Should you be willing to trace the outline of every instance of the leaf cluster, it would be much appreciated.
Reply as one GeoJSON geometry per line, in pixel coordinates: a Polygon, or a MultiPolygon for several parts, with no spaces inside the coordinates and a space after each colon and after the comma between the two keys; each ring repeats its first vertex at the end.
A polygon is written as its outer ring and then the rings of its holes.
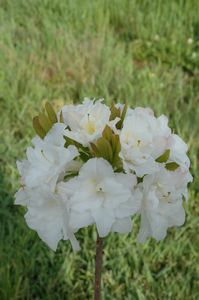
{"type": "Polygon", "coordinates": [[[45,105],[44,112],[41,113],[37,116],[33,118],[33,126],[37,134],[43,139],[51,128],[52,128],[53,124],[58,122],[57,116],[52,106],[49,102],[46,102],[45,105]]]}
{"type": "Polygon", "coordinates": [[[161,163],[165,163],[165,168],[170,171],[174,171],[180,166],[175,162],[167,162],[170,156],[170,149],[167,149],[163,154],[156,159],[156,162],[161,163]]]}
{"type": "Polygon", "coordinates": [[[108,126],[107,125],[103,131],[102,136],[95,143],[91,143],[92,152],[95,157],[101,157],[107,160],[116,170],[121,168],[122,164],[119,154],[121,150],[121,146],[119,138],[119,135],[115,134],[112,129],[108,126]]]}

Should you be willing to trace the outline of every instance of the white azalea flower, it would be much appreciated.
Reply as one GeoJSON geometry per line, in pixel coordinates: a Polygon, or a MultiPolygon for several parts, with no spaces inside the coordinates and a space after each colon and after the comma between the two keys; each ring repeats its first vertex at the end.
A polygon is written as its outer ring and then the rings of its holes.
{"type": "Polygon", "coordinates": [[[58,194],[50,191],[48,186],[43,184],[43,185],[39,187],[29,188],[22,188],[16,193],[16,197],[15,204],[27,206],[27,212],[25,216],[26,221],[29,227],[37,232],[39,236],[51,249],[55,251],[57,247],[58,243],[61,239],[70,240],[74,250],[79,250],[79,245],[74,235],[75,230],[69,226],[69,210],[67,206],[67,201],[63,202],[58,194]]]}
{"type": "Polygon", "coordinates": [[[124,169],[128,172],[135,171],[136,175],[140,177],[146,174],[151,174],[158,171],[160,165],[154,160],[164,153],[165,150],[169,148],[170,144],[169,138],[171,134],[171,131],[167,124],[168,122],[167,118],[163,115],[158,118],[154,117],[153,111],[147,108],[137,108],[130,111],[124,121],[123,127],[120,134],[121,150],[120,156],[123,160],[124,169]]]}
{"type": "Polygon", "coordinates": [[[80,228],[95,223],[97,227],[99,235],[102,237],[106,236],[110,231],[125,232],[130,232],[132,225],[131,220],[131,216],[137,212],[140,206],[140,192],[134,189],[137,181],[135,175],[115,174],[110,164],[105,160],[101,158],[93,158],[83,165],[79,172],[79,176],[65,183],[61,183],[58,185],[58,189],[64,200],[65,198],[65,194],[70,191],[70,209],[71,207],[70,223],[71,227],[80,228]]]}
{"type": "Polygon", "coordinates": [[[65,131],[65,124],[55,124],[43,140],[38,137],[34,138],[33,141],[34,148],[32,147],[28,147],[26,152],[27,156],[27,160],[21,161],[23,162],[18,161],[17,164],[18,169],[21,176],[21,181],[22,185],[29,187],[34,187],[38,186],[42,184],[48,184],[50,189],[53,191],[58,180],[61,180],[67,170],[69,171],[73,166],[73,159],[78,156],[78,152],[75,146],[69,146],[68,148],[64,148],[65,141],[63,135],[65,131]]]}
{"type": "Polygon", "coordinates": [[[96,140],[101,136],[104,129],[107,124],[113,129],[118,120],[113,121],[109,121],[110,115],[111,113],[109,107],[102,103],[103,100],[93,101],[86,98],[82,104],[74,106],[75,105],[67,105],[63,107],[62,112],[64,121],[66,125],[70,127],[70,130],[67,130],[66,135],[70,138],[80,143],[84,146],[88,146],[90,142],[94,142],[96,140]]]}
{"type": "Polygon", "coordinates": [[[187,192],[187,183],[192,180],[192,179],[189,173],[182,172],[180,168],[174,172],[172,171],[167,171],[163,166],[161,171],[155,174],[145,176],[141,185],[142,186],[143,194],[142,204],[140,209],[141,215],[141,223],[140,230],[138,236],[138,241],[143,242],[147,239],[146,238],[151,236],[158,240],[163,239],[166,235],[168,228],[172,226],[179,226],[183,224],[185,220],[185,214],[184,209],[182,205],[182,196],[186,196],[187,192]]]}

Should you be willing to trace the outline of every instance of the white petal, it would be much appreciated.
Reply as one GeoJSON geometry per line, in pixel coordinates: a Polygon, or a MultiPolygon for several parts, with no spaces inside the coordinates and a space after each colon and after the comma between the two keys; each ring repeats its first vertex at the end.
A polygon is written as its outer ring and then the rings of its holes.
{"type": "Polygon", "coordinates": [[[119,218],[121,218],[126,217],[131,215],[132,216],[138,212],[140,208],[141,204],[141,195],[140,193],[135,191],[135,196],[133,193],[130,199],[126,202],[119,205],[117,209],[115,211],[115,215],[119,218]]]}
{"type": "Polygon", "coordinates": [[[135,175],[131,174],[116,173],[115,175],[118,182],[129,188],[131,190],[136,186],[137,182],[137,177],[135,175]]]}
{"type": "Polygon", "coordinates": [[[22,188],[21,187],[17,193],[16,191],[15,198],[15,204],[18,205],[25,205],[23,206],[27,205],[27,195],[24,189],[22,188]]]}
{"type": "Polygon", "coordinates": [[[80,250],[80,246],[78,241],[77,240],[74,234],[72,233],[70,233],[68,238],[69,238],[70,241],[73,249],[75,251],[79,251],[80,250]]]}
{"type": "Polygon", "coordinates": [[[104,177],[113,176],[113,170],[111,166],[107,161],[102,158],[94,158],[89,160],[84,164],[80,170],[79,175],[81,180],[82,177],[85,180],[87,178],[93,179],[98,181],[103,179],[104,177]]]}
{"type": "Polygon", "coordinates": [[[152,236],[158,241],[159,241],[165,238],[166,236],[168,225],[168,220],[164,216],[156,214],[156,215],[153,216],[153,218],[150,223],[151,223],[152,236]]]}
{"type": "Polygon", "coordinates": [[[55,123],[52,128],[51,128],[47,134],[44,139],[44,141],[52,145],[59,146],[64,146],[65,142],[64,136],[66,131],[65,132],[66,125],[62,123],[55,123]]]}
{"type": "Polygon", "coordinates": [[[70,215],[70,219],[69,224],[71,228],[79,229],[90,225],[94,222],[93,218],[90,213],[90,212],[87,211],[83,213],[75,212],[76,211],[71,211],[70,215]]]}
{"type": "Polygon", "coordinates": [[[152,235],[152,232],[150,224],[148,219],[145,213],[143,212],[141,215],[141,222],[139,232],[137,237],[137,241],[140,243],[144,243],[145,242],[147,237],[152,235]]]}
{"type": "Polygon", "coordinates": [[[130,216],[129,218],[117,219],[113,224],[111,229],[113,232],[124,233],[129,233],[132,229],[132,222],[130,216]]]}
{"type": "Polygon", "coordinates": [[[39,236],[51,249],[55,251],[57,247],[59,241],[62,237],[61,231],[59,227],[59,223],[53,222],[53,224],[46,221],[44,220],[45,221],[41,223],[37,222],[39,221],[35,216],[30,213],[32,212],[27,212],[25,216],[26,221],[29,227],[37,231],[37,232],[39,236]],[[43,223],[43,227],[42,229],[42,225],[43,223]],[[47,229],[46,227],[47,225],[47,229]]]}
{"type": "Polygon", "coordinates": [[[92,215],[96,223],[97,229],[100,237],[104,237],[110,232],[111,228],[112,225],[115,219],[114,218],[113,214],[105,209],[101,207],[102,208],[97,209],[97,210],[92,212],[92,215]]]}

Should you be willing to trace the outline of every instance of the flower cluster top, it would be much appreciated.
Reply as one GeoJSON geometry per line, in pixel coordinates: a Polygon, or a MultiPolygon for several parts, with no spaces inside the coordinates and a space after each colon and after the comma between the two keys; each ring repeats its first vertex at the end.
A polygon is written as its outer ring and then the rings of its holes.
{"type": "Polygon", "coordinates": [[[37,134],[32,141],[32,147],[27,148],[27,159],[16,163],[21,177],[21,187],[17,193],[15,203],[27,207],[25,218],[29,227],[36,230],[41,239],[52,249],[56,250],[58,242],[62,239],[71,241],[73,249],[78,250],[79,244],[75,236],[75,232],[84,227],[95,224],[100,237],[105,237],[110,232],[129,233],[132,229],[132,217],[137,214],[141,215],[140,229],[138,235],[138,241],[144,242],[148,236],[160,240],[164,238],[169,227],[182,225],[185,220],[185,213],[183,207],[183,199],[187,199],[187,183],[193,180],[189,170],[190,162],[187,154],[187,146],[178,135],[174,134],[169,127],[167,117],[162,115],[156,119],[151,109],[138,107],[134,109],[122,104],[107,106],[100,100],[85,99],[83,103],[78,105],[66,105],[56,114],[51,105],[46,103],[44,112],[33,119],[33,125],[37,134]]]}

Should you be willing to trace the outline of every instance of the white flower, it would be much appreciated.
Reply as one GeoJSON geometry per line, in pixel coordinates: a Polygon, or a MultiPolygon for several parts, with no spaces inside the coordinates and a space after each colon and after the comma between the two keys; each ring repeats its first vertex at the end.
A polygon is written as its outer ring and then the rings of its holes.
{"type": "Polygon", "coordinates": [[[66,136],[80,143],[84,146],[89,146],[89,142],[93,142],[101,136],[104,129],[106,125],[108,125],[113,128],[118,120],[114,121],[109,121],[110,115],[111,113],[109,107],[102,103],[102,100],[94,101],[88,100],[90,99],[85,99],[83,103],[79,105],[73,106],[75,105],[67,105],[63,107],[62,112],[64,121],[66,125],[71,128],[66,132],[66,136]]]}
{"type": "Polygon", "coordinates": [[[71,210],[70,221],[70,227],[79,228],[95,223],[99,234],[102,237],[106,236],[110,231],[125,232],[130,232],[132,225],[131,220],[131,216],[137,212],[140,206],[140,194],[138,190],[135,190],[136,178],[134,175],[118,174],[114,173],[110,164],[105,160],[101,158],[93,158],[83,165],[79,172],[79,176],[65,183],[60,183],[58,186],[59,193],[65,198],[66,193],[70,193],[70,206],[71,210]]]}
{"type": "Polygon", "coordinates": [[[121,150],[120,156],[123,160],[124,169],[128,172],[134,171],[139,178],[146,174],[151,174],[158,171],[160,165],[155,160],[161,155],[169,148],[170,144],[169,138],[171,134],[171,131],[167,124],[168,122],[167,118],[163,115],[158,118],[154,117],[153,111],[148,108],[137,108],[133,110],[130,110],[127,116],[124,121],[123,127],[120,134],[121,150]]]}
{"type": "Polygon", "coordinates": [[[67,206],[67,201],[63,202],[60,196],[56,193],[52,193],[47,185],[43,184],[39,187],[29,188],[22,188],[16,193],[16,197],[15,204],[27,206],[27,213],[25,214],[25,218],[28,226],[34,230],[36,230],[39,236],[51,249],[55,251],[57,247],[58,243],[61,239],[70,240],[74,250],[79,250],[79,245],[74,235],[75,230],[69,226],[69,210],[67,206]]]}
{"type": "Polygon", "coordinates": [[[27,150],[27,159],[21,162],[17,162],[18,169],[21,176],[21,182],[22,186],[15,196],[16,197],[15,204],[23,205],[27,207],[27,212],[25,216],[26,221],[29,227],[36,230],[41,239],[48,244],[51,249],[56,250],[59,239],[70,239],[71,242],[74,249],[78,249],[79,247],[74,235],[74,229],[69,227],[69,211],[66,200],[64,204],[60,197],[56,192],[56,184],[70,171],[77,168],[77,163],[73,159],[79,154],[75,146],[69,146],[68,148],[64,148],[65,141],[64,136],[65,128],[65,124],[55,124],[45,137],[44,140],[40,139],[37,135],[32,141],[34,148],[30,147],[27,150]]]}
{"type": "Polygon", "coordinates": [[[35,147],[28,147],[26,152],[27,156],[27,160],[21,161],[23,162],[18,161],[17,164],[18,169],[21,176],[21,184],[31,188],[44,184],[48,184],[49,188],[54,191],[57,181],[62,179],[66,172],[70,170],[73,165],[73,159],[78,156],[78,152],[75,146],[69,146],[68,148],[64,148],[65,141],[63,136],[65,131],[65,124],[55,124],[43,140],[38,137],[34,138],[32,142],[35,147]]]}
{"type": "Polygon", "coordinates": [[[143,192],[143,196],[141,208],[140,210],[141,214],[141,223],[140,230],[138,236],[138,241],[143,242],[147,239],[146,238],[151,236],[158,240],[163,239],[166,235],[168,228],[172,226],[179,226],[183,224],[185,220],[185,214],[184,209],[182,205],[182,197],[187,195],[187,183],[193,179],[188,172],[184,172],[179,168],[175,171],[167,171],[163,166],[161,171],[153,175],[148,175],[144,177],[143,182],[140,186],[142,186],[143,192]]]}

